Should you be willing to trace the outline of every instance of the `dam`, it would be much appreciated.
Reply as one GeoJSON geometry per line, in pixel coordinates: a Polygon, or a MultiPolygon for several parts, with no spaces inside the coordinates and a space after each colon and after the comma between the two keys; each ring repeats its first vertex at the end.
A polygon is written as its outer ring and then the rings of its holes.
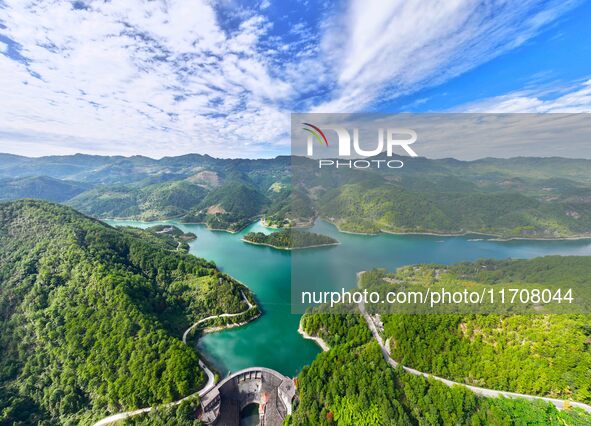
{"type": "Polygon", "coordinates": [[[199,418],[205,425],[226,426],[240,426],[240,412],[246,407],[252,404],[258,404],[259,420],[259,426],[280,426],[285,417],[292,412],[292,406],[296,391],[295,381],[271,369],[260,367],[255,367],[242,370],[229,375],[221,381],[201,398],[201,404],[199,418]]]}

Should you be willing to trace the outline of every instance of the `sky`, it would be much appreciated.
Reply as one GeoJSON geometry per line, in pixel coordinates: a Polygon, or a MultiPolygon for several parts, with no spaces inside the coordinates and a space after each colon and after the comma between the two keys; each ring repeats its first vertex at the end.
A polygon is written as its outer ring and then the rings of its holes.
{"type": "MultiPolygon", "coordinates": [[[[378,112],[563,113],[591,112],[591,1],[573,0],[527,1],[423,0],[419,2],[372,0],[329,1],[145,0],[104,1],[0,0],[0,151],[30,156],[82,153],[109,155],[144,155],[156,158],[195,152],[220,157],[272,157],[290,152],[290,116],[291,112],[331,113],[378,112]]],[[[526,145],[516,155],[532,154],[526,145]]]]}

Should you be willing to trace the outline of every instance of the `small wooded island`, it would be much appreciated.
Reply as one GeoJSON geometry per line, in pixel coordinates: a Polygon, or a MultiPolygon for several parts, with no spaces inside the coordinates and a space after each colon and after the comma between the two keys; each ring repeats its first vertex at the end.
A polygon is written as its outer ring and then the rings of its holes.
{"type": "MultiPolygon", "coordinates": [[[[188,243],[198,238],[193,232],[186,232],[173,225],[156,225],[144,229],[159,239],[166,241],[170,246],[176,250],[181,250],[185,252],[188,252],[190,248],[188,243]]],[[[133,232],[132,228],[131,232],[133,232]]]]}
{"type": "Polygon", "coordinates": [[[325,235],[292,229],[288,229],[275,232],[268,235],[260,232],[250,232],[244,236],[243,241],[253,244],[264,245],[277,249],[289,250],[311,248],[326,246],[338,245],[339,241],[331,237],[325,235]]]}
{"type": "Polygon", "coordinates": [[[166,235],[171,236],[176,239],[184,241],[191,241],[196,239],[197,237],[194,233],[190,232],[185,232],[175,226],[171,225],[155,225],[150,227],[146,228],[146,230],[154,234],[161,235],[166,235]]]}

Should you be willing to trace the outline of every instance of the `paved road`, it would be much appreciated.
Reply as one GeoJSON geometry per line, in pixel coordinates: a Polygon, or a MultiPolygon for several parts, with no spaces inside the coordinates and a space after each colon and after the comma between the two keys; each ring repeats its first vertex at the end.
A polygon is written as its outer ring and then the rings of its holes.
{"type": "MultiPolygon", "coordinates": [[[[472,386],[446,379],[426,373],[404,366],[401,367],[406,371],[415,375],[433,379],[443,383],[448,386],[462,386],[481,396],[490,397],[522,398],[528,400],[540,400],[551,403],[561,410],[567,407],[577,407],[582,409],[591,414],[591,406],[583,403],[552,398],[523,394],[496,390],[472,386]]],[[[391,358],[388,346],[384,344],[383,340],[378,331],[374,322],[371,317],[367,312],[363,303],[360,303],[358,306],[373,336],[380,346],[384,357],[387,363],[393,367],[397,367],[399,363],[391,358]]]]}
{"type": "MultiPolygon", "coordinates": [[[[162,407],[170,407],[175,406],[188,399],[197,395],[201,397],[204,395],[215,386],[215,375],[199,358],[199,365],[205,372],[208,378],[208,380],[204,387],[198,391],[188,396],[176,401],[166,404],[160,406],[162,407]]],[[[189,333],[202,323],[218,318],[223,318],[234,317],[242,315],[254,307],[246,297],[243,291],[241,290],[242,299],[248,304],[248,309],[240,313],[215,315],[204,318],[191,325],[183,334],[182,341],[186,344],[189,333]]],[[[116,414],[115,414],[102,419],[94,424],[94,426],[103,426],[131,417],[144,413],[150,412],[154,407],[148,407],[140,409],[116,414]]]]}

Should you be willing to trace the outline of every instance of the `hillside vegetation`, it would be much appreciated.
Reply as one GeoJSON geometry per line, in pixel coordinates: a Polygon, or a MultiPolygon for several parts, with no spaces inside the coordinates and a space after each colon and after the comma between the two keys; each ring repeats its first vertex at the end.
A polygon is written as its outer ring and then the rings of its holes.
{"type": "Polygon", "coordinates": [[[380,349],[360,315],[343,313],[335,314],[325,312],[322,308],[317,308],[303,316],[303,327],[308,333],[321,335],[332,346],[329,351],[320,354],[309,367],[304,368],[298,379],[299,405],[286,423],[290,425],[330,425],[334,424],[350,426],[397,425],[442,425],[447,426],[462,425],[485,426],[530,425],[587,425],[591,420],[589,415],[577,410],[559,411],[552,405],[542,402],[530,402],[518,399],[483,398],[462,387],[449,387],[440,382],[409,374],[400,369],[393,369],[384,360],[380,349]]]}
{"type": "Polygon", "coordinates": [[[342,230],[365,233],[388,232],[426,232],[447,234],[482,233],[503,237],[548,238],[591,235],[591,174],[577,167],[588,160],[542,159],[519,158],[506,160],[485,159],[472,162],[463,162],[455,160],[430,160],[418,158],[405,160],[405,167],[397,171],[386,170],[362,173],[344,170],[319,172],[307,165],[296,172],[305,186],[315,188],[315,197],[318,215],[336,223],[342,230]],[[557,169],[548,170],[553,163],[557,169]]]}
{"type": "Polygon", "coordinates": [[[256,244],[265,245],[280,249],[298,249],[332,245],[338,244],[338,241],[331,237],[325,235],[294,229],[288,229],[274,232],[268,235],[260,232],[251,232],[245,235],[243,239],[247,242],[256,244]]]}
{"type": "Polygon", "coordinates": [[[49,201],[62,202],[70,199],[87,190],[89,185],[76,182],[61,180],[44,176],[30,176],[32,177],[13,178],[8,178],[0,179],[0,201],[22,198],[42,198],[49,201]]]}
{"type": "MultiPolygon", "coordinates": [[[[448,314],[428,315],[381,314],[385,338],[390,340],[391,356],[405,365],[462,383],[502,390],[581,401],[591,403],[591,339],[590,314],[572,314],[534,315],[500,315],[448,314]]],[[[364,288],[382,291],[395,291],[419,285],[432,288],[442,284],[447,288],[456,285],[470,288],[482,284],[498,287],[507,283],[519,287],[530,284],[544,285],[549,283],[564,288],[573,288],[574,294],[584,297],[578,289],[588,286],[588,278],[591,274],[591,257],[552,256],[526,260],[485,261],[462,263],[453,266],[431,265],[402,267],[393,275],[381,270],[375,270],[364,274],[361,281],[364,288]]]]}
{"type": "Polygon", "coordinates": [[[182,332],[198,319],[211,315],[244,311],[247,307],[241,295],[241,290],[253,301],[247,289],[216,269],[214,264],[178,251],[178,242],[163,235],[139,230],[115,229],[66,207],[44,202],[27,200],[0,204],[0,369],[0,424],[12,425],[49,424],[86,425],[107,414],[174,400],[190,394],[203,385],[205,377],[198,365],[198,355],[193,348],[182,343],[182,332]]]}
{"type": "Polygon", "coordinates": [[[403,169],[319,170],[315,161],[286,157],[260,160],[220,159],[199,155],[188,155],[157,160],[144,157],[104,157],[83,155],[34,158],[0,155],[0,179],[6,179],[6,190],[0,192],[0,198],[11,199],[30,197],[64,202],[93,217],[152,220],[173,218],[189,222],[204,222],[211,228],[236,231],[260,217],[271,227],[308,226],[318,217],[327,219],[346,231],[369,233],[385,232],[485,233],[502,237],[555,238],[591,235],[591,161],[559,158],[541,158],[485,159],[473,161],[446,159],[405,158],[403,169]],[[41,181],[56,180],[51,185],[27,183],[27,179],[41,181]]]}

